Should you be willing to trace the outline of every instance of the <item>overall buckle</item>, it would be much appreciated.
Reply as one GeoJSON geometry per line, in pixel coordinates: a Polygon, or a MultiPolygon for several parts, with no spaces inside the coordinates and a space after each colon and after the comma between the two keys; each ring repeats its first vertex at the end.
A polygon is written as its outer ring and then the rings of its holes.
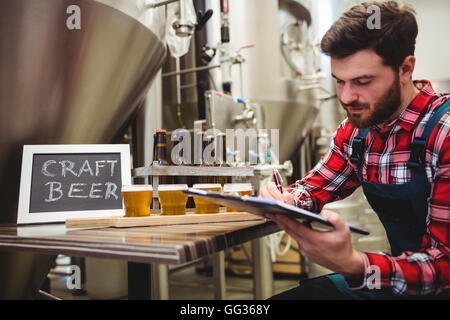
{"type": "Polygon", "coordinates": [[[358,165],[361,162],[364,150],[365,142],[365,138],[359,137],[355,137],[352,144],[352,154],[350,158],[350,161],[354,164],[358,165]]]}
{"type": "Polygon", "coordinates": [[[425,164],[425,153],[427,141],[425,138],[420,137],[416,137],[413,141],[410,148],[411,148],[411,154],[409,159],[407,163],[407,166],[412,169],[423,168],[425,164]]]}

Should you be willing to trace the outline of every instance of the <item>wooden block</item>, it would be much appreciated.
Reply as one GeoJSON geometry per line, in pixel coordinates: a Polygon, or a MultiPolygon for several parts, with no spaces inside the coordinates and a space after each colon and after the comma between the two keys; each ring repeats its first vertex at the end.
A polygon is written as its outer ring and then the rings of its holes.
{"type": "Polygon", "coordinates": [[[173,225],[208,223],[240,221],[261,220],[265,220],[259,216],[245,212],[220,212],[222,213],[204,214],[187,213],[186,215],[175,215],[171,216],[161,215],[153,215],[145,217],[112,217],[90,218],[72,218],[66,220],[66,228],[110,227],[115,227],[119,228],[124,227],[154,226],[173,225]]]}

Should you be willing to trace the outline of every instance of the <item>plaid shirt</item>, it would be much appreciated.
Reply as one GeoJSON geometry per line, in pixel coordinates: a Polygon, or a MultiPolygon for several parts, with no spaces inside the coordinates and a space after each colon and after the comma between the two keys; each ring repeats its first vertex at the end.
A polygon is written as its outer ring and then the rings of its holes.
{"type": "MultiPolygon", "coordinates": [[[[423,237],[421,247],[417,253],[407,251],[396,257],[385,254],[363,253],[366,269],[362,286],[353,289],[363,289],[368,287],[368,281],[373,281],[373,266],[378,267],[381,273],[380,286],[384,288],[391,288],[394,294],[420,295],[445,293],[450,287],[450,116],[448,112],[441,119],[429,138],[426,154],[426,174],[431,185],[431,194],[429,199],[426,232],[423,237]]],[[[450,95],[440,95],[435,93],[430,82],[425,80],[413,82],[421,91],[399,117],[381,129],[374,127],[370,129],[366,141],[366,150],[362,175],[365,181],[386,184],[402,184],[410,181],[411,173],[406,164],[410,156],[409,147],[414,137],[422,134],[426,123],[432,111],[450,98],[450,95]]],[[[315,167],[302,179],[289,186],[297,206],[319,213],[325,204],[348,197],[360,184],[356,165],[350,162],[352,140],[358,135],[359,130],[351,125],[346,119],[340,125],[334,135],[330,148],[315,167]]]]}

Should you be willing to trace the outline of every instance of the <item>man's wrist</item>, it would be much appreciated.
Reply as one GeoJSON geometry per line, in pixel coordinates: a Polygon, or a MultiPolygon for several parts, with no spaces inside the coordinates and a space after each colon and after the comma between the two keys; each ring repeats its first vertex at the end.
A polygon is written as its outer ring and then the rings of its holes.
{"type": "Polygon", "coordinates": [[[356,250],[353,249],[352,255],[350,260],[349,267],[342,274],[346,279],[349,284],[349,286],[358,286],[363,282],[365,271],[365,267],[364,258],[363,258],[361,253],[356,250]]]}

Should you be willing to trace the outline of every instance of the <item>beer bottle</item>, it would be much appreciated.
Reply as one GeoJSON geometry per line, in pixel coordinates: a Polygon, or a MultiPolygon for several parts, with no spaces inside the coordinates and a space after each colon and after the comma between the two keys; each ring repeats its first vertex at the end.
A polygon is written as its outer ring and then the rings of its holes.
{"type": "Polygon", "coordinates": [[[157,161],[159,165],[168,165],[168,163],[166,153],[166,130],[162,129],[160,130],[156,130],[156,134],[154,136],[154,149],[153,162],[157,161]]]}
{"type": "MultiPolygon", "coordinates": [[[[156,133],[154,137],[154,149],[153,162],[157,162],[159,166],[164,166],[168,165],[166,147],[166,130],[162,129],[158,130],[156,130],[156,133]]],[[[173,183],[173,177],[167,176],[160,176],[159,179],[159,184],[164,184],[173,183]]]]}

